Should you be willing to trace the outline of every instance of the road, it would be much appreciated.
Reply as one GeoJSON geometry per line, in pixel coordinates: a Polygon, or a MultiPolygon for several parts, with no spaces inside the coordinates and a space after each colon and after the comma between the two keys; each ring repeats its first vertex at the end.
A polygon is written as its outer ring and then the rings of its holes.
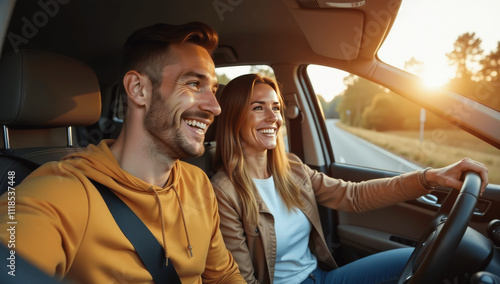
{"type": "Polygon", "coordinates": [[[378,168],[400,172],[408,172],[421,169],[421,167],[385,150],[358,137],[341,129],[336,126],[338,119],[327,119],[326,124],[336,161],[343,163],[378,168]]]}

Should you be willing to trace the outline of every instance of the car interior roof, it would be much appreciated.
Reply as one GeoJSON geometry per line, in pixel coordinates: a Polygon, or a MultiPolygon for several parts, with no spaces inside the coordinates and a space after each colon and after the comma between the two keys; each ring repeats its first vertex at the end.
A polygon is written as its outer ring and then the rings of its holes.
{"type": "Polygon", "coordinates": [[[308,8],[301,4],[302,0],[289,0],[273,1],[263,0],[241,1],[225,1],[221,0],[207,1],[191,0],[175,1],[153,0],[144,1],[134,0],[112,1],[91,0],[81,1],[48,1],[54,5],[48,8],[27,0],[18,0],[12,15],[7,38],[2,49],[3,53],[22,48],[45,50],[75,58],[84,62],[96,71],[102,85],[116,84],[119,50],[126,39],[135,29],[160,22],[178,24],[194,21],[201,21],[214,27],[219,33],[219,48],[214,55],[214,60],[217,66],[252,64],[288,64],[321,63],[329,65],[337,65],[355,73],[368,72],[370,67],[360,68],[355,62],[372,62],[381,42],[392,24],[401,1],[384,0],[380,1],[367,1],[366,5],[360,7],[344,9],[334,8],[308,8]],[[367,23],[372,23],[371,29],[377,29],[377,33],[363,32],[363,27],[370,27],[367,23]],[[13,34],[25,38],[17,43],[13,34]]]}

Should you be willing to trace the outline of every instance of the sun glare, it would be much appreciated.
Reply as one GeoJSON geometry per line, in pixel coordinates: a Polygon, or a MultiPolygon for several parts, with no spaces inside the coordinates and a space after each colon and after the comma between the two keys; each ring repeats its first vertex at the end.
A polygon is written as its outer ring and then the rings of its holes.
{"type": "Polygon", "coordinates": [[[421,76],[423,80],[424,85],[427,87],[435,88],[442,87],[448,83],[451,77],[450,75],[450,71],[445,68],[436,68],[429,70],[425,70],[421,76]]]}

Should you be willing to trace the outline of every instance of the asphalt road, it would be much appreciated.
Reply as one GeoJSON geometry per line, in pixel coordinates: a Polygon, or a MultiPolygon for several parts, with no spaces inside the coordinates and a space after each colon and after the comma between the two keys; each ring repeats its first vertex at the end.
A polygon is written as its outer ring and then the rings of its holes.
{"type": "Polygon", "coordinates": [[[326,125],[328,130],[334,153],[334,157],[337,162],[389,170],[400,172],[408,172],[420,169],[422,168],[392,153],[362,139],[339,128],[335,125],[338,119],[326,119],[326,125]]]}

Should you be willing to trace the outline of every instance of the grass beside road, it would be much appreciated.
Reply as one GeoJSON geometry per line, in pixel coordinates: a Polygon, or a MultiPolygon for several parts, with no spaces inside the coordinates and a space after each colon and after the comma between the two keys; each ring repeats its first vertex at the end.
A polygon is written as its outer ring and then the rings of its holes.
{"type": "Polygon", "coordinates": [[[423,167],[442,167],[456,162],[464,157],[468,157],[481,162],[487,166],[490,174],[489,179],[490,183],[500,184],[500,151],[494,147],[461,130],[445,129],[438,129],[425,131],[424,140],[420,142],[419,135],[419,131],[397,131],[379,132],[360,128],[350,127],[338,122],[337,126],[376,145],[404,158],[423,167]]]}

